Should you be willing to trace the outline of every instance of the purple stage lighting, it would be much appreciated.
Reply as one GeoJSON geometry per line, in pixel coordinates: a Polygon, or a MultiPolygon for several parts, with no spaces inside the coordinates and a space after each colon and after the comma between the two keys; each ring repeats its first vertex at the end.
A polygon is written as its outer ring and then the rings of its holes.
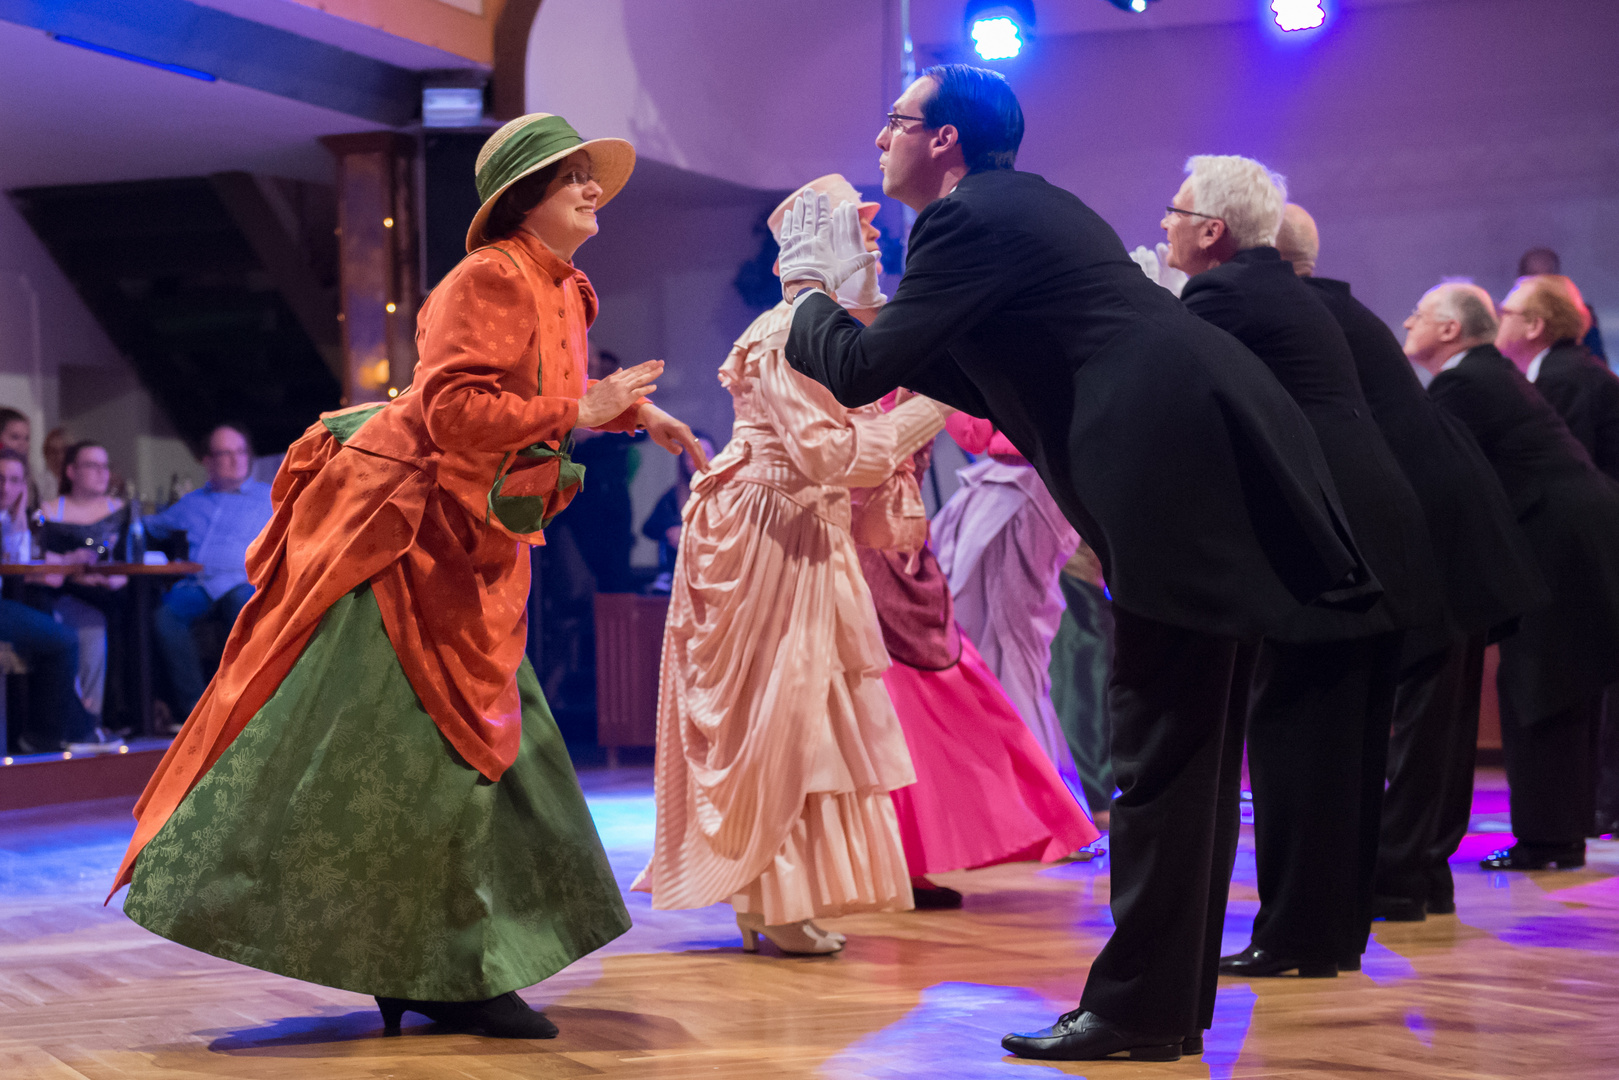
{"type": "Polygon", "coordinates": [[[1312,29],[1321,26],[1327,18],[1322,6],[1321,0],[1272,0],[1270,6],[1274,13],[1274,20],[1280,29],[1287,32],[1312,29]]]}

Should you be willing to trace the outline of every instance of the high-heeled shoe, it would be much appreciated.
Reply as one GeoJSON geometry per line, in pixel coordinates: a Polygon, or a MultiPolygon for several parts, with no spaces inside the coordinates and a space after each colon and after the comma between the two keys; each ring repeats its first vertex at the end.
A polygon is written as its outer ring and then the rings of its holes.
{"type": "Polygon", "coordinates": [[[843,948],[843,943],[824,933],[818,931],[808,919],[796,923],[767,925],[759,913],[737,912],[736,917],[738,928],[742,932],[744,952],[758,953],[758,938],[762,935],[782,952],[791,955],[824,955],[834,953],[843,948]]]}
{"type": "Polygon", "coordinates": [[[809,926],[813,931],[838,943],[840,946],[846,943],[847,936],[835,930],[830,930],[821,926],[812,919],[808,920],[809,926]]]}
{"type": "Polygon", "coordinates": [[[494,998],[470,1002],[445,1002],[383,997],[375,998],[383,1019],[385,1036],[400,1034],[400,1021],[405,1011],[416,1012],[444,1026],[499,1038],[544,1039],[557,1037],[558,1029],[544,1014],[533,1009],[513,991],[494,998]]]}

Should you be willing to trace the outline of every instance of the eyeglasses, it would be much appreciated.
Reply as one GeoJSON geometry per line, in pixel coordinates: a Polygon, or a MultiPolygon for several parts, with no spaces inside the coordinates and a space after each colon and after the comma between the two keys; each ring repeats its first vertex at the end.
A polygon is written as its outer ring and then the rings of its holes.
{"type": "Polygon", "coordinates": [[[1499,317],[1503,319],[1507,316],[1511,316],[1523,318],[1527,318],[1527,312],[1524,310],[1501,307],[1498,311],[1499,317]]]}
{"type": "Polygon", "coordinates": [[[925,118],[891,112],[886,114],[887,130],[892,133],[897,133],[907,130],[901,126],[905,122],[925,123],[925,118]]]}
{"type": "Polygon", "coordinates": [[[1218,215],[1208,214],[1181,208],[1170,205],[1166,207],[1166,213],[1175,214],[1181,214],[1213,220],[1224,220],[1218,215]]]}
{"type": "Polygon", "coordinates": [[[588,171],[573,170],[559,175],[558,179],[562,186],[575,186],[582,187],[587,185],[595,180],[594,176],[588,171]]]}

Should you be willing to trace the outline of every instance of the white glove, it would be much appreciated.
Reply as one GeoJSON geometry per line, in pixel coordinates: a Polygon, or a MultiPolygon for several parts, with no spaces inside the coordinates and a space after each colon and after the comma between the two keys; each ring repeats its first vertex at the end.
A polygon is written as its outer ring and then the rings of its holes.
{"type": "Polygon", "coordinates": [[[833,294],[849,278],[876,260],[876,254],[862,251],[852,257],[843,258],[835,251],[833,217],[828,196],[822,193],[806,192],[797,199],[785,217],[778,237],[780,278],[784,285],[790,281],[817,279],[833,294]]]}
{"type": "Polygon", "coordinates": [[[1155,283],[1160,282],[1160,260],[1155,253],[1144,246],[1139,246],[1129,253],[1129,257],[1141,268],[1147,277],[1155,283]]]}
{"type": "MultiPolygon", "coordinates": [[[[871,253],[876,256],[872,262],[849,277],[837,288],[836,299],[846,309],[874,310],[886,303],[887,297],[880,291],[879,278],[882,268],[879,254],[871,253]]],[[[867,252],[857,205],[853,203],[843,203],[832,214],[834,253],[841,261],[848,262],[867,252]]]]}
{"type": "Polygon", "coordinates": [[[1157,278],[1159,284],[1170,291],[1178,297],[1190,277],[1185,272],[1170,266],[1168,262],[1169,245],[1165,242],[1159,242],[1156,246],[1156,257],[1162,268],[1157,278]]]}

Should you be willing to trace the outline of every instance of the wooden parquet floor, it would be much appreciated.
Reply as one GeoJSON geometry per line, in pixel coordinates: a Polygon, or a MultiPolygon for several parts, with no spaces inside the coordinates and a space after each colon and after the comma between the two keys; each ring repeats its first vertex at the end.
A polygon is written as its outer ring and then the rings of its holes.
{"type": "MultiPolygon", "coordinates": [[[[1611,1080],[1619,1073],[1619,842],[1595,841],[1583,871],[1525,875],[1485,874],[1471,861],[1504,836],[1476,833],[1457,858],[1459,915],[1378,927],[1364,971],[1330,980],[1224,980],[1206,1055],[1172,1064],[1113,1062],[1053,1065],[1003,1058],[997,1040],[1006,1031],[1040,1026],[1074,1004],[1087,966],[1109,931],[1106,860],[1044,867],[1022,864],[944,876],[969,896],[963,911],[856,917],[837,922],[851,941],[836,959],[744,955],[727,909],[653,913],[640,893],[630,899],[636,928],[612,945],[524,995],[560,1024],[561,1038],[543,1043],[508,1042],[440,1032],[424,1022],[386,1040],[370,999],[238,967],[156,938],[100,902],[129,832],[126,800],[0,815],[0,1077],[4,1080],[477,1078],[766,1078],[829,1077],[1029,1078],[1060,1074],[1105,1078],[1512,1077],[1611,1080]]],[[[628,771],[586,777],[592,805],[623,884],[645,860],[651,837],[649,774],[628,771]]],[[[1227,924],[1227,948],[1244,946],[1255,907],[1251,847],[1244,841],[1227,924]]],[[[1503,816],[1499,776],[1485,775],[1475,825],[1498,830],[1503,816]]]]}

